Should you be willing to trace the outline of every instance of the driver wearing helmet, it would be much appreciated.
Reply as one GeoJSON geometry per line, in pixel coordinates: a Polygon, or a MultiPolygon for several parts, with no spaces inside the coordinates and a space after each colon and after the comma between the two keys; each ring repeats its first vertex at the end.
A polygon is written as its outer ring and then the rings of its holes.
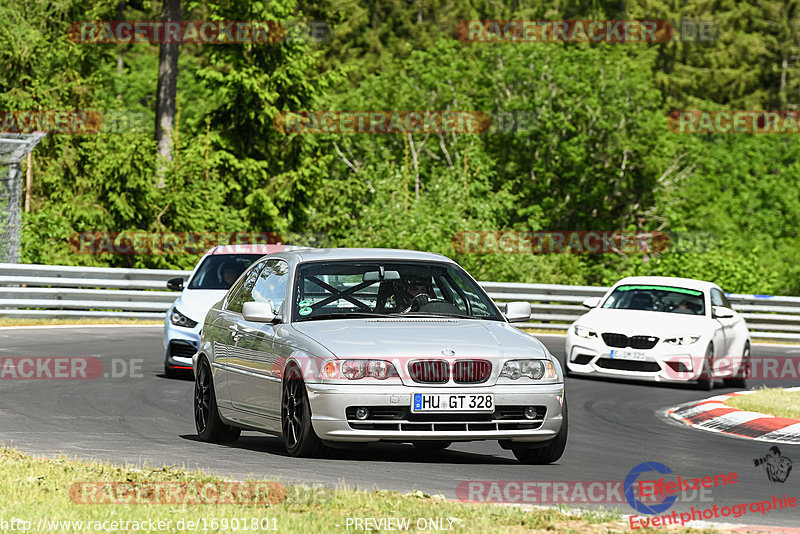
{"type": "Polygon", "coordinates": [[[411,275],[404,278],[402,285],[402,289],[399,298],[399,304],[398,309],[402,310],[401,313],[407,313],[411,311],[417,311],[428,302],[429,299],[433,298],[432,283],[430,276],[411,275]]]}

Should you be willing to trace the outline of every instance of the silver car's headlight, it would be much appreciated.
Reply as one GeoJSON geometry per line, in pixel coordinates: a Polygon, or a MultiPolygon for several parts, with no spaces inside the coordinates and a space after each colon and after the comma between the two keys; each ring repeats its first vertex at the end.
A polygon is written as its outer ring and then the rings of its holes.
{"type": "Polygon", "coordinates": [[[596,332],[588,328],[579,325],[575,325],[573,330],[575,334],[579,337],[586,338],[597,338],[598,336],[596,332]]]}
{"type": "Polygon", "coordinates": [[[694,343],[698,341],[701,336],[685,336],[674,338],[665,339],[664,342],[669,344],[676,345],[689,345],[694,343]]]}
{"type": "Polygon", "coordinates": [[[177,308],[174,308],[171,314],[170,319],[171,323],[174,325],[187,328],[193,328],[199,323],[189,318],[177,310],[177,308]]]}
{"type": "Polygon", "coordinates": [[[329,360],[323,364],[322,369],[321,377],[325,379],[338,379],[357,380],[365,378],[372,378],[380,380],[384,380],[391,377],[400,377],[394,365],[390,362],[381,360],[347,359],[345,360],[329,360]]]}
{"type": "Polygon", "coordinates": [[[537,380],[542,379],[555,379],[557,376],[555,368],[551,360],[529,359],[524,360],[511,360],[506,362],[500,372],[499,376],[516,380],[522,377],[525,377],[537,380]]]}

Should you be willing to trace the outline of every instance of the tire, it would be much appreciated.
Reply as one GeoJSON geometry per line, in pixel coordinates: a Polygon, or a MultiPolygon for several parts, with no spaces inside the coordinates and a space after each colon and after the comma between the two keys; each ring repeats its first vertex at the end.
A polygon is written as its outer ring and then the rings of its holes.
{"type": "Polygon", "coordinates": [[[556,437],[551,440],[544,447],[530,449],[512,448],[512,452],[519,462],[523,464],[534,465],[549,464],[555,462],[560,459],[563,454],[566,447],[568,432],[568,410],[566,398],[565,397],[562,409],[563,418],[562,425],[556,437]]]}
{"type": "Polygon", "coordinates": [[[426,451],[434,451],[443,450],[449,447],[452,443],[451,441],[437,440],[421,440],[417,441],[413,441],[412,443],[415,448],[419,450],[426,451]]]}
{"type": "Polygon", "coordinates": [[[747,381],[750,375],[751,370],[750,353],[751,350],[749,341],[747,341],[744,347],[742,357],[742,363],[737,371],[737,377],[727,378],[723,380],[726,387],[732,387],[746,389],[747,387],[747,381]]]}
{"type": "Polygon", "coordinates": [[[699,390],[709,391],[713,390],[714,384],[713,372],[714,356],[714,351],[713,344],[710,343],[707,347],[700,375],[697,380],[697,386],[699,390]]]}
{"type": "Polygon", "coordinates": [[[210,367],[204,358],[199,362],[197,375],[195,379],[194,407],[195,425],[200,439],[207,442],[220,443],[233,443],[240,437],[241,429],[227,424],[220,418],[217,406],[210,367]]]}
{"type": "Polygon", "coordinates": [[[281,400],[281,428],[286,449],[289,455],[295,457],[317,457],[322,456],[327,452],[327,448],[314,431],[311,421],[311,412],[310,405],[304,382],[299,371],[296,367],[290,367],[286,372],[283,384],[281,400]]]}

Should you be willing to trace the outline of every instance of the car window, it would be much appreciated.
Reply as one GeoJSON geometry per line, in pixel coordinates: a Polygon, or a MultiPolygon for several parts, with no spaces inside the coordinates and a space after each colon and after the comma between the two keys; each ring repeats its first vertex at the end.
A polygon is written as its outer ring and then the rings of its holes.
{"type": "Polygon", "coordinates": [[[252,291],[252,300],[260,302],[269,302],[277,316],[282,314],[282,307],[285,299],[289,270],[289,266],[287,262],[280,260],[268,260],[258,277],[252,291]]]}
{"type": "Polygon", "coordinates": [[[188,289],[229,289],[244,271],[254,262],[263,256],[259,254],[223,254],[221,255],[210,255],[205,257],[189,283],[188,289]]]}
{"type": "Polygon", "coordinates": [[[233,312],[241,313],[243,304],[253,300],[252,295],[252,291],[255,284],[261,271],[264,267],[265,263],[262,262],[249,271],[230,292],[225,304],[225,309],[233,312]]]}
{"type": "Polygon", "coordinates": [[[601,308],[608,308],[699,315],[703,315],[705,311],[703,295],[701,291],[685,288],[644,284],[619,285],[604,302],[601,308]]]}
{"type": "Polygon", "coordinates": [[[311,262],[298,266],[296,277],[293,318],[300,321],[330,318],[403,315],[452,316],[499,320],[504,320],[483,290],[458,266],[434,262],[390,261],[360,260],[356,261],[311,262]]]}
{"type": "Polygon", "coordinates": [[[722,292],[715,288],[711,288],[711,302],[712,306],[729,306],[726,304],[726,300],[722,292]]]}

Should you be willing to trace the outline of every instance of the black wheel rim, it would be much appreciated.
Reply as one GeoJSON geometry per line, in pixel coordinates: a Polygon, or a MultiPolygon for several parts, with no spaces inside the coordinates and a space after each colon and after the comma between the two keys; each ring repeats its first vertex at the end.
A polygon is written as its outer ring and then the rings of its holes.
{"type": "Polygon", "coordinates": [[[290,449],[295,448],[298,444],[302,433],[305,399],[302,382],[294,373],[290,374],[283,390],[282,407],[282,430],[286,445],[290,449]]]}
{"type": "Polygon", "coordinates": [[[194,407],[195,422],[198,433],[202,433],[207,427],[210,415],[211,391],[210,374],[206,365],[201,365],[198,370],[198,374],[195,382],[194,407]]]}

